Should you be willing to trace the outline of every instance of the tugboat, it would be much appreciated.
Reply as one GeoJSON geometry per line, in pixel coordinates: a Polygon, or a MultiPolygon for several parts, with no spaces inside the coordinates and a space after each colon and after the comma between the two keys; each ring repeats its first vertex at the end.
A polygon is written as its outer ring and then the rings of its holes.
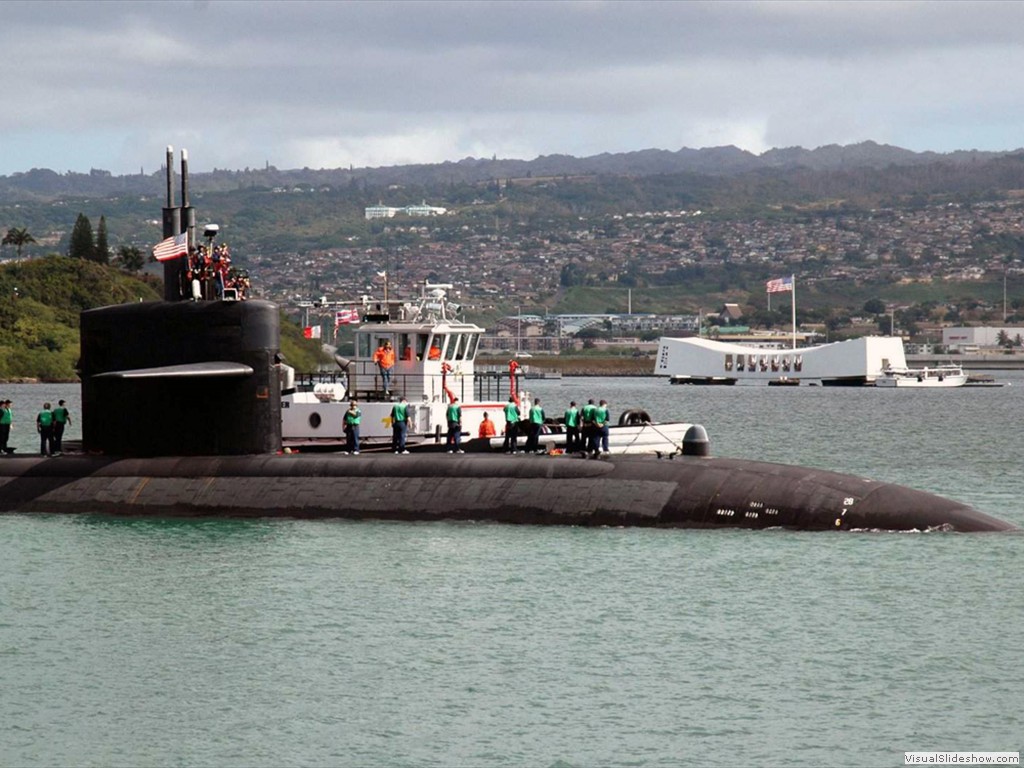
{"type": "MultiPolygon", "coordinates": [[[[521,419],[525,419],[533,398],[519,387],[522,372],[516,360],[510,361],[507,376],[476,373],[475,360],[484,328],[459,318],[461,308],[448,298],[453,285],[425,283],[417,301],[388,300],[379,302],[366,298],[345,312],[346,320],[355,313],[354,357],[335,356],[340,372],[296,375],[289,366],[282,366],[282,437],[286,448],[302,450],[333,448],[343,439],[343,417],[350,401],[356,400],[362,413],[360,441],[368,447],[391,444],[391,409],[402,396],[408,401],[409,427],[408,446],[421,448],[442,443],[447,429],[446,409],[456,398],[462,409],[462,428],[468,450],[501,449],[504,438],[476,439],[485,413],[501,427],[509,397],[517,404],[521,419]],[[387,344],[394,352],[394,363],[387,383],[374,357],[387,344]]],[[[645,411],[633,408],[620,413],[618,424],[609,426],[609,453],[671,453],[681,451],[683,439],[692,424],[680,422],[654,423],[645,411]]],[[[547,419],[539,445],[548,452],[565,449],[566,435],[555,419],[547,419]]]]}

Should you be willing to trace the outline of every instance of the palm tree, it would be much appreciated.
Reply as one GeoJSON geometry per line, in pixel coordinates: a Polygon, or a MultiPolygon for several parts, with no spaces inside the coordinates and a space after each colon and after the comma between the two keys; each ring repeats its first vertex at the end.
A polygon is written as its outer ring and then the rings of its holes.
{"type": "Polygon", "coordinates": [[[36,241],[26,228],[15,228],[13,227],[8,229],[0,244],[5,245],[12,245],[16,248],[17,258],[21,258],[23,247],[28,244],[34,244],[36,241]]]}

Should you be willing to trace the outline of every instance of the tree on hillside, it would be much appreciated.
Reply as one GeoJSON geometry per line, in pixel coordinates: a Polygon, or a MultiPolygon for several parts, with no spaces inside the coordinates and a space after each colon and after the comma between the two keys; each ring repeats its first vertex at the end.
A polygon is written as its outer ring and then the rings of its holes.
{"type": "Polygon", "coordinates": [[[94,260],[102,264],[109,264],[110,253],[108,244],[107,229],[105,220],[105,216],[101,215],[96,234],[96,240],[94,252],[94,260]]]}
{"type": "Polygon", "coordinates": [[[119,247],[117,258],[120,263],[121,268],[129,272],[136,272],[142,269],[145,263],[145,256],[138,247],[123,245],[119,247]]]}
{"type": "Polygon", "coordinates": [[[84,214],[80,213],[77,218],[71,234],[68,253],[68,257],[86,260],[93,260],[95,252],[95,244],[93,232],[90,221],[84,214]]]}
{"type": "Polygon", "coordinates": [[[887,309],[885,302],[878,298],[874,298],[867,301],[863,306],[863,311],[867,314],[872,314],[876,315],[885,313],[887,309]]]}
{"type": "Polygon", "coordinates": [[[16,250],[17,256],[20,260],[22,254],[22,250],[25,245],[36,243],[34,237],[28,232],[26,228],[17,228],[11,227],[7,232],[2,241],[2,245],[13,245],[16,250]]]}

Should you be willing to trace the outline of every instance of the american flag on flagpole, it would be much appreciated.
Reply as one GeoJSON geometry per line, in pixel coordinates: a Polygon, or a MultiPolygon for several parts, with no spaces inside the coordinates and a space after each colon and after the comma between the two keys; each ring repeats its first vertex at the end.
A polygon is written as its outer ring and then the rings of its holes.
{"type": "Polygon", "coordinates": [[[766,282],[766,289],[767,293],[787,292],[793,290],[793,276],[770,280],[766,282]]]}
{"type": "Polygon", "coordinates": [[[188,251],[188,234],[185,232],[178,235],[172,236],[165,239],[153,248],[153,255],[156,260],[162,262],[172,260],[187,255],[188,251]]]}

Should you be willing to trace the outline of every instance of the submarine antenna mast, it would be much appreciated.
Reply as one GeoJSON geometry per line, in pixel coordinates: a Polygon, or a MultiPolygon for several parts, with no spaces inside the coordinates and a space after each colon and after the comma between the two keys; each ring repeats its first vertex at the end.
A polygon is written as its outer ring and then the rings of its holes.
{"type": "MultiPolygon", "coordinates": [[[[182,213],[181,232],[187,233],[187,241],[189,249],[195,246],[196,240],[196,216],[195,209],[190,205],[189,190],[188,150],[183,148],[181,152],[181,171],[182,181],[181,185],[182,203],[182,213]]],[[[177,266],[179,285],[186,286],[185,274],[188,263],[188,256],[171,261],[177,266]]],[[[183,299],[186,292],[182,290],[181,295],[183,299]]]]}
{"type": "MultiPolygon", "coordinates": [[[[166,149],[166,204],[162,211],[163,215],[162,228],[164,238],[173,237],[181,233],[181,207],[175,206],[174,195],[174,146],[168,145],[166,149]]],[[[182,292],[180,280],[181,267],[178,263],[182,259],[174,259],[164,262],[164,301],[179,301],[182,297],[182,292]]]]}

